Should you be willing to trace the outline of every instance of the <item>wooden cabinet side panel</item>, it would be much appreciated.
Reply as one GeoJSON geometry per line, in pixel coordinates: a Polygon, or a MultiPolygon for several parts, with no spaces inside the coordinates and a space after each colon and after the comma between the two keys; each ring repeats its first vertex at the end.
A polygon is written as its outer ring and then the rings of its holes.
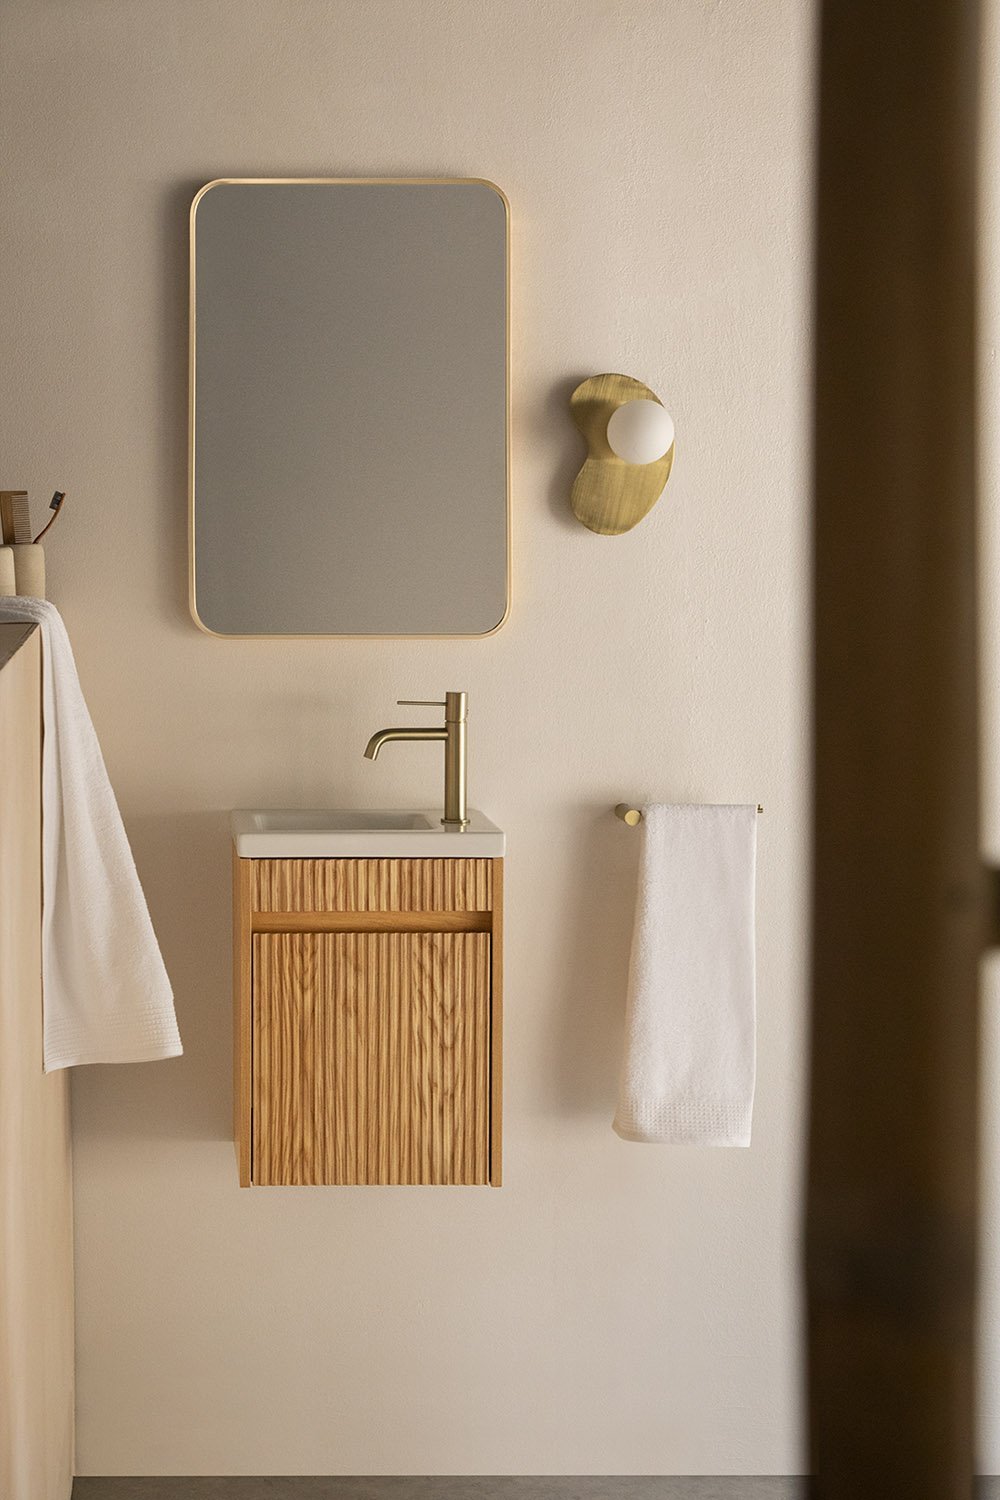
{"type": "Polygon", "coordinates": [[[501,858],[493,861],[492,885],[493,889],[493,908],[490,965],[490,1184],[495,1187],[502,1187],[503,1119],[503,895],[504,863],[501,858]]]}
{"type": "Polygon", "coordinates": [[[483,1184],[489,1180],[490,936],[485,933],[259,933],[254,935],[254,1182],[262,1184],[483,1184]]]}
{"type": "Polygon", "coordinates": [[[489,911],[492,907],[493,860],[444,858],[428,859],[254,859],[253,910],[262,913],[339,912],[464,912],[489,911]]]}
{"type": "Polygon", "coordinates": [[[232,879],[233,901],[233,1026],[234,1030],[233,1127],[240,1185],[249,1186],[251,1182],[252,1035],[251,911],[252,861],[239,858],[234,845],[232,879]]]}

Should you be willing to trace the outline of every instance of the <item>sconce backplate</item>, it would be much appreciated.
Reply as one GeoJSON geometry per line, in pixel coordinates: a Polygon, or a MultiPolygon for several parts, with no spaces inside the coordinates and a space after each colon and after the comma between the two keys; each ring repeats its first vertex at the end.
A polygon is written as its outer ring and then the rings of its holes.
{"type": "Polygon", "coordinates": [[[571,413],[588,446],[588,456],[573,484],[571,498],[572,510],[584,526],[601,535],[620,535],[630,530],[649,513],[659,498],[671,471],[675,450],[674,443],[661,459],[642,465],[626,463],[613,452],[607,441],[607,424],[613,412],[625,402],[637,399],[659,401],[659,397],[643,383],[625,375],[608,373],[590,377],[577,387],[570,399],[571,413]]]}

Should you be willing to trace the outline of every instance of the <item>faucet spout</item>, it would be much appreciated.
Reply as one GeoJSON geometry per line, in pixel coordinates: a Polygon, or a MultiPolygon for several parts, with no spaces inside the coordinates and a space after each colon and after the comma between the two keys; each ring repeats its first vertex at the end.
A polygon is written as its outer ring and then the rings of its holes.
{"type": "Polygon", "coordinates": [[[372,735],[363,753],[365,758],[375,761],[383,745],[392,742],[406,742],[447,741],[447,730],[443,728],[389,727],[381,730],[372,735]]]}
{"type": "Polygon", "coordinates": [[[435,706],[445,708],[445,721],[442,727],[387,727],[372,735],[364,751],[364,757],[374,762],[384,744],[392,742],[443,742],[445,746],[444,816],[441,821],[448,828],[463,829],[468,822],[466,803],[467,759],[467,693],[448,691],[444,701],[430,703],[426,700],[398,700],[404,706],[435,706]]]}

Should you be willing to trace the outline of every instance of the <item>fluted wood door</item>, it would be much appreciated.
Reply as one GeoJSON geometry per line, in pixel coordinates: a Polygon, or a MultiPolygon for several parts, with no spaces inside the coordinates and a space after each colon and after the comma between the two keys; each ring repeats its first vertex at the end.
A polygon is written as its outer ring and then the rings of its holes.
{"type": "Polygon", "coordinates": [[[253,938],[253,1181],[260,1185],[485,1184],[490,1180],[490,934],[483,932],[257,932],[253,938]]]}

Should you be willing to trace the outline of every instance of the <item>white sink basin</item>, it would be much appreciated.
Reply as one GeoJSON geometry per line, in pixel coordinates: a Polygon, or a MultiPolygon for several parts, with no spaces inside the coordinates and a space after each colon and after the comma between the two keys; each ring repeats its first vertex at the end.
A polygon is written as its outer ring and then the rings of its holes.
{"type": "Polygon", "coordinates": [[[505,834],[481,813],[469,808],[469,821],[463,830],[443,827],[440,810],[365,810],[359,809],[283,810],[237,810],[230,817],[237,854],[242,858],[405,857],[423,858],[442,857],[500,858],[505,854],[505,834]]]}

